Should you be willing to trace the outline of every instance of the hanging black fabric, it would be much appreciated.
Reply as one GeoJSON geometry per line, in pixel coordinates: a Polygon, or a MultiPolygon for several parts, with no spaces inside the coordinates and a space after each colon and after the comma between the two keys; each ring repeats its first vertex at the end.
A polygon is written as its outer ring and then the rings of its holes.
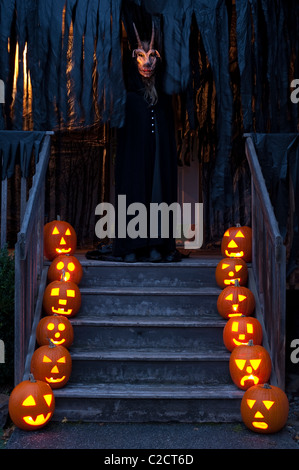
{"type": "Polygon", "coordinates": [[[4,131],[0,131],[0,154],[2,157],[2,179],[8,178],[12,177],[15,171],[15,165],[19,162],[21,170],[21,175],[27,178],[29,174],[30,164],[33,151],[35,156],[35,163],[37,163],[40,149],[45,132],[32,132],[12,131],[8,132],[4,131]]]}

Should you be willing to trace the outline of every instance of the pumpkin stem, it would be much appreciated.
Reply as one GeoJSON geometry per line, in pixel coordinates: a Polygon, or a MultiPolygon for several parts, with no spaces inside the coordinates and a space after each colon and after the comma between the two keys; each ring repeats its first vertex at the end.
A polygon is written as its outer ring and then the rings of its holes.
{"type": "Polygon", "coordinates": [[[250,346],[254,346],[253,340],[251,340],[253,339],[249,340],[248,345],[250,346]]]}
{"type": "Polygon", "coordinates": [[[61,220],[60,215],[57,215],[56,220],[59,221],[61,220]]]}
{"type": "Polygon", "coordinates": [[[31,372],[29,375],[29,380],[31,383],[35,383],[36,381],[33,374],[31,372]]]}
{"type": "Polygon", "coordinates": [[[240,285],[238,279],[236,279],[234,283],[234,284],[236,287],[240,287],[240,285]]]}
{"type": "Polygon", "coordinates": [[[263,384],[263,388],[267,389],[271,389],[271,387],[268,383],[264,383],[266,384],[263,384]]]}

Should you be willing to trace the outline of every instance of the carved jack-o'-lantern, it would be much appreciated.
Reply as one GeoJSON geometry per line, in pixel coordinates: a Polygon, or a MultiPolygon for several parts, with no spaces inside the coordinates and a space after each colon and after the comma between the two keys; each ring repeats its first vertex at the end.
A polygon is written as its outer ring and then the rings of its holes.
{"type": "Polygon", "coordinates": [[[235,347],[246,344],[251,340],[252,340],[255,345],[261,345],[263,335],[262,331],[262,327],[259,321],[255,318],[251,317],[242,316],[235,318],[231,318],[226,324],[223,330],[223,338],[224,344],[229,351],[232,351],[235,347]]]}
{"type": "Polygon", "coordinates": [[[59,255],[64,254],[72,254],[75,252],[77,244],[77,238],[76,233],[73,227],[68,222],[59,220],[55,220],[47,223],[44,227],[44,253],[47,259],[52,260],[59,255]]]}
{"type": "Polygon", "coordinates": [[[14,424],[21,429],[33,431],[42,428],[51,419],[55,408],[55,400],[53,392],[50,386],[43,381],[37,380],[31,374],[28,381],[26,380],[18,384],[13,390],[9,399],[9,414],[14,424]]]}
{"type": "Polygon", "coordinates": [[[246,262],[240,258],[224,258],[217,264],[215,275],[217,284],[222,288],[232,285],[234,285],[237,280],[241,286],[245,286],[247,284],[248,276],[248,270],[246,262]]]}
{"type": "Polygon", "coordinates": [[[69,351],[63,346],[56,346],[51,341],[48,346],[44,345],[35,350],[32,356],[31,363],[31,372],[37,379],[42,380],[50,385],[51,388],[55,389],[63,387],[68,382],[72,368],[72,360],[69,351]]]}
{"type": "Polygon", "coordinates": [[[234,257],[241,258],[247,262],[251,262],[252,258],[252,230],[250,227],[237,225],[236,227],[230,227],[224,234],[221,245],[221,252],[223,256],[228,257],[234,257]]]}
{"type": "Polygon", "coordinates": [[[78,285],[70,281],[65,281],[53,281],[46,287],[43,298],[43,308],[46,314],[49,315],[57,314],[60,315],[65,315],[69,318],[75,316],[78,312],[81,306],[81,293],[78,285]]]}
{"type": "Polygon", "coordinates": [[[274,433],[280,431],[286,424],[288,418],[289,406],[288,398],[283,390],[276,386],[265,384],[260,384],[250,387],[244,394],[241,403],[241,413],[242,419],[245,425],[254,432],[263,433],[274,433]]]}
{"type": "Polygon", "coordinates": [[[64,280],[73,282],[79,284],[82,278],[83,272],[82,266],[79,260],[75,256],[71,255],[59,255],[53,260],[49,268],[48,273],[48,281],[52,282],[56,280],[61,280],[64,276],[64,280]]]}
{"type": "Polygon", "coordinates": [[[271,359],[267,350],[262,346],[258,345],[254,345],[251,340],[247,345],[241,345],[234,348],[230,356],[229,367],[231,377],[236,386],[243,390],[247,390],[251,386],[266,382],[269,380],[271,373],[271,359]]]}
{"type": "Polygon", "coordinates": [[[245,316],[249,316],[253,314],[255,307],[255,299],[254,295],[250,289],[244,286],[240,286],[237,280],[234,285],[229,286],[223,289],[219,295],[217,301],[217,308],[218,312],[223,318],[227,319],[235,317],[245,316]]]}
{"type": "Polygon", "coordinates": [[[56,345],[62,345],[67,348],[68,348],[72,345],[74,336],[73,327],[72,325],[66,316],[54,314],[43,318],[38,323],[36,331],[36,338],[37,342],[40,346],[49,344],[49,339],[56,345]]]}

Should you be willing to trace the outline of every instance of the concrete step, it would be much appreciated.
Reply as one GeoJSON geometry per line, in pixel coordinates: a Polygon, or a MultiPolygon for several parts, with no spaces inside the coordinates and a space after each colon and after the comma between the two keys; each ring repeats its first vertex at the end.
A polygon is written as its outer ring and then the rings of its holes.
{"type": "Polygon", "coordinates": [[[221,257],[217,258],[187,258],[177,263],[130,263],[103,261],[86,260],[81,256],[79,259],[83,268],[83,276],[80,286],[85,287],[91,286],[106,287],[172,287],[189,287],[200,288],[215,285],[215,269],[221,257]]]}
{"type": "Polygon", "coordinates": [[[108,422],[165,422],[184,422],[188,423],[215,422],[241,422],[240,409],[240,404],[244,392],[237,389],[234,385],[228,384],[221,387],[208,385],[190,385],[172,384],[171,386],[163,384],[123,384],[115,383],[87,385],[83,384],[68,384],[62,389],[54,390],[56,406],[53,420],[60,421],[65,418],[69,421],[108,422]]]}
{"type": "Polygon", "coordinates": [[[203,384],[218,385],[231,383],[228,363],[230,354],[224,349],[218,352],[210,351],[206,352],[174,351],[137,349],[108,351],[96,349],[87,350],[77,347],[72,349],[71,353],[73,364],[70,383],[80,383],[93,384],[97,383],[166,384],[177,384],[186,385],[203,384]]]}
{"type": "Polygon", "coordinates": [[[80,318],[87,314],[90,316],[124,316],[132,315],[143,316],[179,316],[198,317],[202,316],[206,317],[211,315],[216,319],[218,314],[216,305],[218,296],[221,290],[215,287],[195,288],[178,288],[132,287],[93,287],[80,287],[82,299],[81,311],[77,314],[80,318]]]}
{"type": "Polygon", "coordinates": [[[185,317],[165,317],[127,316],[114,316],[100,317],[79,315],[71,320],[74,330],[75,344],[80,344],[80,348],[99,349],[103,350],[116,349],[144,349],[173,350],[178,349],[192,351],[215,351],[223,348],[223,342],[222,338],[225,321],[221,320],[219,314],[217,319],[207,317],[198,319],[185,317]]]}

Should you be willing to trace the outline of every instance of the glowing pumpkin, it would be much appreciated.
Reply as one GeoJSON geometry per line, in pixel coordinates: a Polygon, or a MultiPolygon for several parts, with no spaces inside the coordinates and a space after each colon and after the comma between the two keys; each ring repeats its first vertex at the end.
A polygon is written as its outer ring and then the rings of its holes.
{"type": "Polygon", "coordinates": [[[64,254],[72,254],[75,252],[77,245],[77,238],[76,233],[73,227],[68,222],[59,220],[55,220],[45,224],[44,229],[44,253],[47,259],[52,260],[59,255],[64,254]]]}
{"type": "Polygon", "coordinates": [[[83,275],[83,271],[82,266],[79,260],[75,256],[71,255],[59,255],[53,260],[48,270],[48,281],[52,282],[56,280],[61,280],[64,276],[64,280],[71,281],[77,284],[79,284],[81,280],[83,275]]]}
{"type": "Polygon", "coordinates": [[[251,262],[252,258],[252,230],[250,227],[237,225],[236,227],[230,227],[224,234],[221,245],[221,252],[223,256],[228,257],[234,257],[241,258],[247,262],[251,262]]]}
{"type": "Polygon", "coordinates": [[[67,348],[68,348],[72,345],[74,337],[73,327],[72,325],[66,316],[54,314],[43,318],[38,323],[36,331],[36,339],[39,346],[45,345],[49,344],[49,339],[56,345],[62,345],[67,348]]]}
{"type": "Polygon", "coordinates": [[[65,281],[54,281],[48,284],[44,292],[43,301],[43,308],[46,314],[49,315],[57,314],[60,315],[66,315],[68,318],[73,317],[77,314],[80,309],[81,305],[81,293],[78,285],[70,281],[65,281]]]}
{"type": "Polygon", "coordinates": [[[237,280],[241,286],[245,286],[247,284],[248,276],[248,270],[246,262],[240,258],[223,258],[217,265],[215,275],[217,284],[222,288],[232,285],[234,285],[237,280]]]}
{"type": "Polygon", "coordinates": [[[255,299],[254,295],[250,289],[244,286],[240,286],[237,280],[234,285],[228,286],[222,290],[218,297],[217,302],[217,308],[218,312],[223,318],[227,319],[235,317],[239,317],[243,315],[248,316],[252,315],[255,309],[255,299]]]}
{"type": "Polygon", "coordinates": [[[231,351],[236,347],[241,345],[248,344],[251,339],[255,345],[261,345],[263,336],[262,327],[259,321],[255,318],[251,317],[242,316],[235,318],[231,318],[226,324],[223,330],[223,341],[226,348],[231,351]]]}
{"type": "Polygon", "coordinates": [[[62,388],[68,381],[71,374],[72,366],[72,360],[69,351],[63,346],[56,346],[50,340],[49,345],[41,346],[33,352],[31,363],[31,372],[36,378],[49,384],[52,389],[62,388]]]}
{"type": "Polygon", "coordinates": [[[29,380],[22,381],[14,388],[9,398],[9,403],[8,408],[11,419],[16,426],[23,430],[38,430],[47,424],[52,417],[55,407],[55,400],[53,392],[50,386],[43,381],[35,380],[34,376],[30,375],[29,380]]]}
{"type": "Polygon", "coordinates": [[[284,427],[288,419],[289,407],[288,399],[284,391],[278,387],[266,384],[259,384],[249,388],[243,395],[241,403],[241,414],[244,424],[251,430],[258,433],[266,433],[266,434],[278,432],[284,427]]]}
{"type": "Polygon", "coordinates": [[[271,373],[271,359],[267,350],[262,346],[258,345],[254,345],[251,340],[247,345],[241,345],[234,348],[230,356],[229,367],[231,377],[236,386],[242,390],[246,390],[251,386],[266,382],[269,380],[271,373]]]}

